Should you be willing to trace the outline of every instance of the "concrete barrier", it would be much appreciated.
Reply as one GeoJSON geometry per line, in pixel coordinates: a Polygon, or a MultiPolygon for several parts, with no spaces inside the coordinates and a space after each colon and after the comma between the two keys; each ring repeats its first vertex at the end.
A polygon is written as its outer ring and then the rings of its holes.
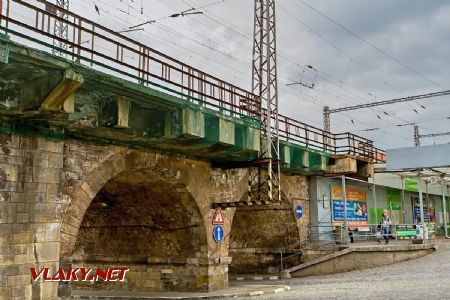
{"type": "Polygon", "coordinates": [[[282,274],[282,278],[291,278],[338,273],[364,269],[382,266],[405,261],[421,257],[434,252],[437,248],[437,244],[430,244],[414,245],[397,245],[387,246],[381,245],[371,246],[353,247],[327,255],[306,263],[284,270],[282,274]]]}

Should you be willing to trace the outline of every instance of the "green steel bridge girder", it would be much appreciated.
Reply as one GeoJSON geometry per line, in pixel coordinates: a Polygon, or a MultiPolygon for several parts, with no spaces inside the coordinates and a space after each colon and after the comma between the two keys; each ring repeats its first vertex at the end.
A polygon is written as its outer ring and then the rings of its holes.
{"type": "MultiPolygon", "coordinates": [[[[3,117],[2,127],[6,125],[5,120],[11,123],[18,122],[33,127],[33,133],[47,134],[59,128],[65,138],[74,138],[87,139],[101,143],[112,143],[173,153],[220,163],[250,161],[258,157],[260,149],[260,125],[259,120],[237,114],[201,101],[150,87],[140,83],[127,80],[116,75],[108,74],[48,53],[10,42],[3,36],[0,40],[0,113],[3,117]]],[[[281,171],[289,173],[302,174],[315,174],[322,173],[327,169],[328,157],[325,152],[316,151],[300,145],[281,141],[280,146],[281,171]]]]}

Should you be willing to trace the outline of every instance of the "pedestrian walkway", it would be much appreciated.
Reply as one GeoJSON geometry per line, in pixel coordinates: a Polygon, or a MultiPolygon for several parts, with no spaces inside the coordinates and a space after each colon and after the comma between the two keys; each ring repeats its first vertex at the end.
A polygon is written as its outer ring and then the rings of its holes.
{"type": "Polygon", "coordinates": [[[136,300],[161,299],[226,299],[228,298],[262,296],[262,295],[283,293],[291,288],[285,285],[275,285],[269,283],[269,284],[250,285],[248,284],[233,284],[227,289],[209,293],[190,293],[168,292],[155,293],[145,292],[131,292],[93,291],[74,291],[70,299],[77,299],[81,300],[84,299],[95,300],[99,299],[106,300],[118,300],[131,299],[136,300]]]}
{"type": "Polygon", "coordinates": [[[291,285],[291,290],[281,295],[271,295],[258,297],[258,300],[289,299],[378,299],[450,299],[450,240],[436,240],[439,245],[438,250],[431,254],[420,258],[396,264],[380,267],[343,273],[281,280],[276,283],[291,285]]]}

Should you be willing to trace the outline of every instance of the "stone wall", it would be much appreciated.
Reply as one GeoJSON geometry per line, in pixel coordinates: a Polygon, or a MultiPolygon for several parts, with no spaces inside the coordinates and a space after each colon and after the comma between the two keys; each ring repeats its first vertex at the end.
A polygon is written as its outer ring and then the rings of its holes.
{"type": "Polygon", "coordinates": [[[32,299],[52,299],[56,296],[57,283],[42,283],[31,285],[30,267],[42,268],[48,267],[54,270],[58,267],[60,245],[59,240],[59,231],[68,199],[62,196],[60,183],[62,178],[63,168],[64,144],[60,141],[53,141],[42,138],[1,135],[0,140],[1,147],[0,164],[0,171],[2,175],[0,188],[0,299],[32,299]]]}
{"type": "Polygon", "coordinates": [[[418,258],[434,252],[437,248],[437,244],[409,245],[387,246],[366,246],[350,248],[321,257],[313,261],[297,266],[287,270],[283,273],[284,277],[294,277],[315,276],[338,273],[383,266],[401,262],[418,258]]]}
{"type": "MultiPolygon", "coordinates": [[[[240,274],[263,273],[270,273],[275,274],[279,272],[281,268],[281,251],[286,255],[298,253],[299,252],[292,249],[300,249],[299,241],[307,238],[309,230],[309,207],[308,186],[306,177],[298,176],[291,176],[283,175],[281,184],[283,192],[281,204],[268,206],[237,208],[233,221],[230,243],[230,254],[232,257],[232,262],[230,266],[230,272],[240,274]],[[296,219],[295,214],[295,209],[297,205],[302,205],[304,213],[302,219],[296,219]]],[[[284,262],[284,267],[288,267],[300,263],[300,255],[284,262]]]]}
{"type": "MultiPolygon", "coordinates": [[[[130,266],[131,271],[125,287],[144,291],[169,289],[209,291],[226,287],[228,280],[230,234],[244,229],[237,226],[232,231],[231,227],[236,208],[224,209],[225,223],[225,239],[218,245],[213,239],[211,222],[214,212],[210,205],[215,202],[234,201],[245,194],[248,182],[246,169],[225,170],[212,168],[208,163],[185,158],[135,150],[123,147],[97,144],[72,140],[56,140],[35,136],[0,135],[0,299],[56,299],[59,286],[56,282],[31,282],[30,267],[42,268],[47,266],[52,273],[61,267],[83,265],[100,266],[117,264],[130,266]],[[120,200],[119,210],[99,218],[94,211],[110,201],[111,194],[120,200]],[[187,224],[188,228],[180,228],[180,223],[187,224]],[[119,194],[124,185],[129,188],[119,194]],[[155,243],[145,242],[153,238],[155,243]],[[120,248],[122,253],[112,251],[120,248]],[[156,255],[157,251],[166,255],[156,255]],[[127,226],[134,231],[125,230],[127,226]],[[152,246],[154,251],[148,251],[152,246]]],[[[286,179],[286,196],[290,199],[285,208],[294,207],[297,202],[302,203],[307,212],[307,193],[303,186],[306,182],[304,177],[293,176],[286,179]]],[[[290,237],[280,237],[280,243],[298,241],[298,225],[301,233],[308,220],[305,212],[305,219],[296,222],[292,217],[288,217],[289,228],[285,232],[290,237]]],[[[125,288],[118,285],[98,284],[76,288],[125,288]]],[[[265,242],[271,239],[261,237],[265,242]]],[[[282,216],[279,221],[285,222],[282,216]]]]}

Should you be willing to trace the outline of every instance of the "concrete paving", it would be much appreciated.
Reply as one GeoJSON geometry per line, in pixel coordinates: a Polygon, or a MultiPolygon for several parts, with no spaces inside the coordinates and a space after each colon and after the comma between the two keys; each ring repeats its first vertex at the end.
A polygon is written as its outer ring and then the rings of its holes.
{"type": "MultiPolygon", "coordinates": [[[[450,299],[450,241],[438,240],[439,246],[437,251],[421,258],[387,266],[336,274],[321,276],[315,276],[291,279],[277,281],[277,283],[291,286],[291,290],[281,295],[270,295],[257,297],[258,300],[287,299],[450,299]]],[[[264,281],[259,284],[268,282],[264,281]]]]}
{"type": "Polygon", "coordinates": [[[75,291],[69,299],[88,299],[93,300],[100,299],[104,300],[143,299],[213,299],[225,299],[241,297],[252,297],[272,294],[278,294],[290,290],[290,287],[285,285],[273,285],[273,281],[272,284],[231,284],[230,288],[210,293],[189,293],[167,292],[156,293],[122,292],[100,291],[75,291]]]}

